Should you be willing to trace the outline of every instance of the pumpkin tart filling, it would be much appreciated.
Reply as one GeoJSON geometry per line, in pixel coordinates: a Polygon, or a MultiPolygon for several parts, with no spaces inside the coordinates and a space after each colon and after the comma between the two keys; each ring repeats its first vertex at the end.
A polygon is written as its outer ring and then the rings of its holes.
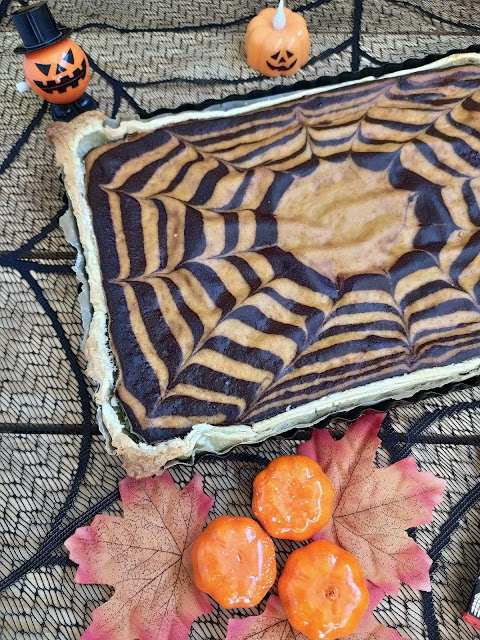
{"type": "Polygon", "coordinates": [[[156,472],[175,459],[186,459],[197,451],[221,451],[239,442],[254,442],[337,411],[393,397],[407,397],[417,391],[477,375],[480,361],[480,68],[466,55],[427,69],[301,93],[228,112],[181,114],[145,122],[125,121],[109,126],[101,113],[81,116],[76,127],[57,122],[50,131],[66,181],[85,256],[93,315],[87,347],[92,377],[101,382],[97,398],[114,446],[128,462],[127,471],[138,476],[156,472]]]}
{"type": "Polygon", "coordinates": [[[479,267],[480,239],[480,106],[476,99],[480,77],[477,67],[462,67],[341,89],[237,117],[218,118],[205,123],[187,122],[95,150],[87,160],[88,192],[110,317],[110,333],[120,369],[117,391],[135,432],[150,443],[186,433],[194,424],[205,422],[215,425],[256,422],[333,392],[436,365],[443,365],[480,355],[479,267]]]}

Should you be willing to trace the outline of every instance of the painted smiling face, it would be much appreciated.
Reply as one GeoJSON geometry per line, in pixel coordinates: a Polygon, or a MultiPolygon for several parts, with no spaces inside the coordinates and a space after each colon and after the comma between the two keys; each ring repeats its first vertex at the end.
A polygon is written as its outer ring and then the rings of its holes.
{"type": "Polygon", "coordinates": [[[274,19],[278,12],[273,8],[266,8],[251,20],[248,26],[246,36],[246,45],[247,63],[254,69],[267,76],[293,75],[308,61],[309,55],[310,41],[306,23],[301,15],[288,9],[284,9],[284,16],[281,29],[274,25],[274,19]]]}
{"type": "Polygon", "coordinates": [[[272,55],[269,60],[267,58],[266,63],[269,69],[272,71],[284,72],[285,73],[289,71],[294,68],[297,63],[297,59],[294,53],[286,50],[281,50],[272,55]]]}
{"type": "Polygon", "coordinates": [[[46,101],[58,104],[67,104],[75,101],[85,93],[90,78],[90,67],[84,52],[75,42],[67,38],[48,47],[23,55],[23,66],[26,79],[33,90],[46,101]]]}

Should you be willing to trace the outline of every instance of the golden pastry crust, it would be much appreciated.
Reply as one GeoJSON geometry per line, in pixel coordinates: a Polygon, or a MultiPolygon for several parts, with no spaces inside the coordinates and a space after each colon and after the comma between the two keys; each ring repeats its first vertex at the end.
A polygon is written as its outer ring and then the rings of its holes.
{"type": "MultiPolygon", "coordinates": [[[[236,444],[257,442],[299,426],[307,426],[330,414],[386,400],[408,397],[420,390],[429,389],[478,375],[480,358],[473,358],[463,362],[423,369],[392,378],[388,378],[331,394],[268,418],[248,424],[238,424],[217,426],[205,423],[194,425],[186,435],[155,444],[140,442],[129,430],[115,394],[118,377],[117,361],[108,336],[109,317],[92,217],[92,213],[87,202],[85,156],[94,149],[88,160],[90,167],[99,155],[105,151],[105,144],[124,140],[127,135],[145,134],[160,128],[194,120],[200,121],[225,116],[223,110],[162,116],[149,121],[127,120],[108,121],[103,114],[96,112],[84,114],[71,123],[54,123],[48,130],[49,139],[55,145],[57,161],[64,174],[66,188],[78,229],[78,233],[85,259],[92,314],[86,346],[88,365],[87,373],[98,385],[95,397],[99,410],[99,421],[111,447],[122,459],[127,472],[136,478],[151,475],[178,461],[191,461],[194,455],[203,452],[223,453],[236,444]]],[[[299,92],[229,112],[229,117],[331,90],[336,87],[299,92]]],[[[436,69],[479,63],[480,56],[473,54],[453,56],[418,70],[436,69]]],[[[300,252],[302,261],[310,264],[315,258],[306,246],[311,229],[306,225],[302,242],[297,241],[288,249],[294,254],[300,252]]],[[[326,250],[327,259],[322,268],[327,276],[338,270],[339,246],[326,250]]],[[[391,231],[387,223],[382,238],[375,240],[383,245],[388,245],[391,231]]],[[[385,267],[385,260],[393,259],[379,251],[378,270],[385,267]]],[[[287,247],[289,242],[288,225],[283,225],[283,242],[287,247]]],[[[291,206],[286,202],[283,210],[286,217],[291,206]]],[[[413,73],[409,71],[392,75],[399,76],[413,73]]],[[[293,193],[289,196],[294,199],[302,196],[293,193]]],[[[402,223],[395,233],[403,231],[402,223]]],[[[357,261],[362,259],[363,252],[357,256],[357,261]]]]}

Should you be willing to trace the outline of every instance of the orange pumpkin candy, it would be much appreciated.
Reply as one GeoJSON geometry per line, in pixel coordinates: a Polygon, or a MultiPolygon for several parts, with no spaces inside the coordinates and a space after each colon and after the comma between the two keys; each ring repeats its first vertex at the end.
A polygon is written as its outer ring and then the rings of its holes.
{"type": "Polygon", "coordinates": [[[33,90],[46,101],[57,104],[68,104],[80,98],[86,91],[90,75],[90,67],[84,51],[73,41],[67,38],[41,49],[23,55],[23,67],[26,79],[33,90]]]}
{"type": "Polygon", "coordinates": [[[309,60],[310,39],[306,23],[301,15],[288,9],[283,9],[283,2],[278,9],[266,8],[251,20],[247,28],[245,45],[247,57],[247,62],[252,68],[269,77],[293,75],[309,60]]]}

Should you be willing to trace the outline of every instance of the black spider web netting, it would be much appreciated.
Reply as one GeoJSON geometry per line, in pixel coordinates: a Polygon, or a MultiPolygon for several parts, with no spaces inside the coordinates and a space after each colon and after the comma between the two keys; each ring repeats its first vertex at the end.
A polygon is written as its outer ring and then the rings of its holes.
{"type": "MultiPolygon", "coordinates": [[[[61,544],[79,526],[86,525],[98,512],[120,513],[116,486],[124,473],[117,459],[107,454],[97,430],[81,350],[82,333],[76,281],[71,269],[74,256],[57,223],[64,208],[64,195],[44,133],[51,116],[34,92],[19,95],[14,85],[23,79],[20,60],[12,52],[19,38],[8,16],[24,2],[0,0],[0,593],[0,640],[78,639],[90,621],[92,611],[110,595],[107,587],[73,584],[74,568],[61,544]]],[[[74,38],[88,52],[93,72],[89,90],[106,113],[143,113],[295,82],[449,51],[480,43],[478,3],[473,0],[335,0],[291,1],[288,5],[304,14],[312,37],[311,60],[294,79],[262,79],[244,63],[243,44],[246,24],[265,5],[255,0],[222,1],[88,0],[50,0],[49,4],[58,22],[75,28],[74,38]]],[[[411,533],[432,556],[432,594],[422,594],[404,586],[397,598],[386,598],[377,609],[378,618],[412,640],[474,638],[476,633],[461,620],[480,565],[479,533],[479,501],[480,389],[470,388],[393,409],[381,429],[383,447],[377,460],[381,464],[413,454],[421,467],[448,479],[446,499],[436,511],[434,522],[411,533]]],[[[211,517],[227,512],[248,515],[252,477],[274,456],[293,451],[295,442],[276,439],[257,447],[239,447],[221,461],[206,457],[197,464],[208,493],[216,498],[211,517]]],[[[191,639],[216,640],[225,636],[226,614],[217,610],[193,624],[191,639]]],[[[189,467],[178,467],[172,473],[181,486],[193,475],[189,467]]],[[[281,564],[285,561],[287,548],[282,542],[278,547],[281,564]]],[[[339,421],[331,427],[340,434],[346,425],[339,421]]]]}

